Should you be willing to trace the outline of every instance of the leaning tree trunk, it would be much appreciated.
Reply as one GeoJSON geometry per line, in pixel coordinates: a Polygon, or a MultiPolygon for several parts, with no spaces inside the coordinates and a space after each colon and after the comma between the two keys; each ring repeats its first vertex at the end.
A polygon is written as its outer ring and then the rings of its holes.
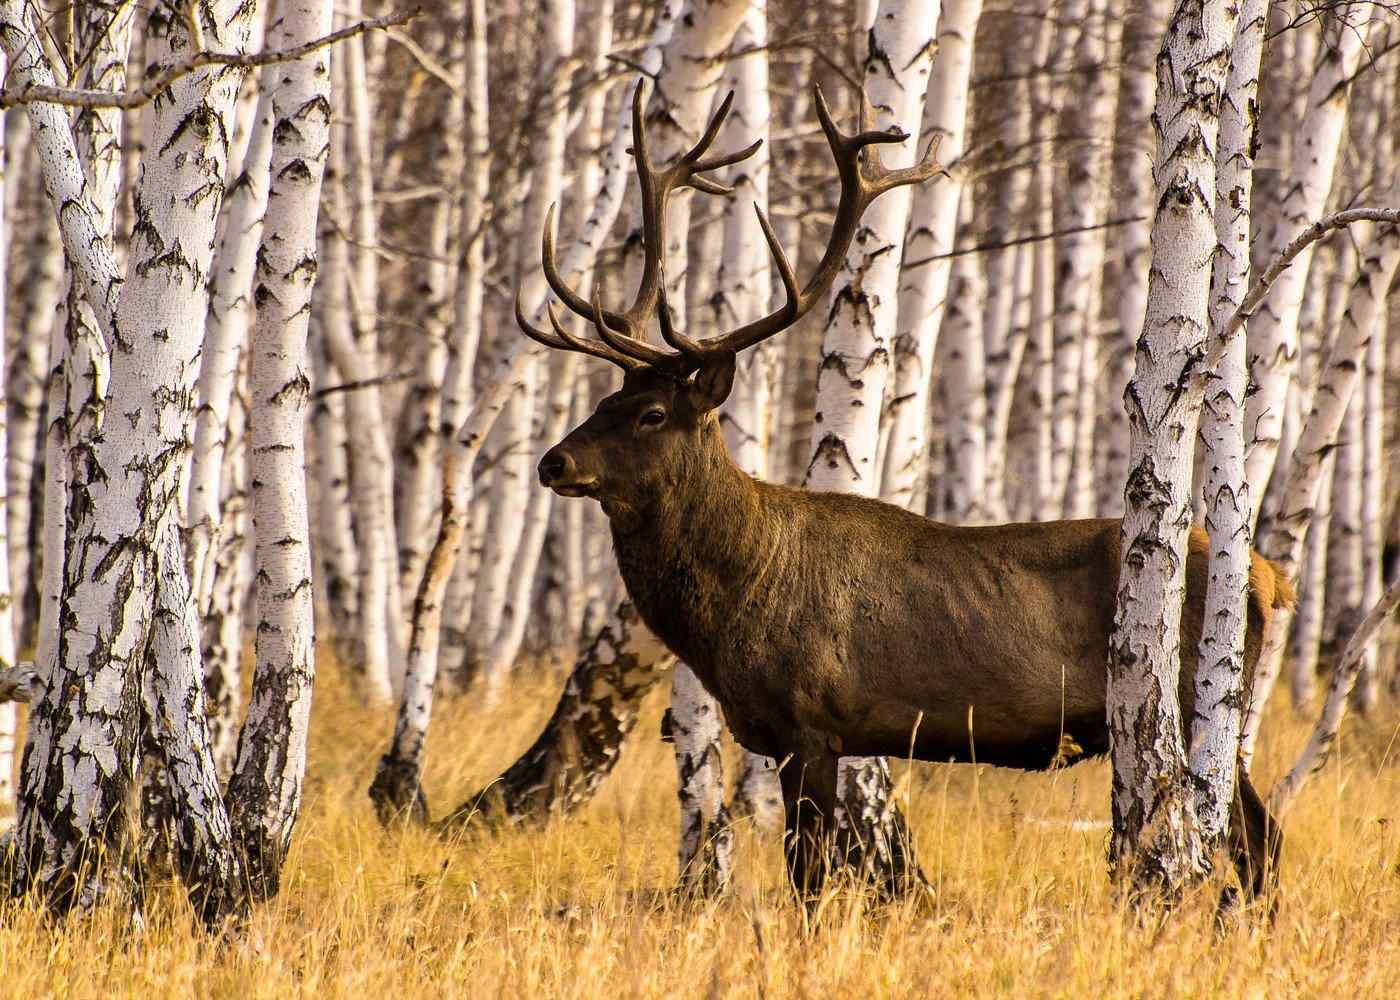
{"type": "MultiPolygon", "coordinates": [[[[806,486],[876,495],[881,480],[877,454],[882,410],[896,325],[899,273],[911,193],[900,187],[883,196],[865,214],[835,285],[833,304],[823,337],[812,451],[806,486]]],[[[888,765],[879,758],[843,761],[838,782],[839,865],[852,868],[882,895],[899,895],[924,882],[903,817],[892,799],[888,765]]],[[[915,127],[922,121],[939,5],[935,0],[882,0],[870,34],[864,81],[870,103],[880,112],[877,125],[915,127]]],[[[887,152],[891,168],[910,165],[917,159],[916,139],[887,152]]]]}
{"type": "Polygon", "coordinates": [[[502,774],[445,816],[440,826],[449,832],[482,822],[510,825],[539,823],[553,815],[570,815],[588,801],[619,759],[621,747],[637,721],[641,701],[663,676],[673,657],[641,623],[629,601],[624,600],[576,663],[555,710],[536,741],[502,774]]]}
{"type": "Polygon", "coordinates": [[[1134,376],[1125,393],[1131,440],[1117,603],[1109,641],[1107,706],[1113,774],[1111,854],[1116,871],[1135,894],[1159,890],[1171,898],[1208,869],[1185,775],[1187,763],[1177,692],[1180,669],[1180,617],[1184,600],[1187,539],[1191,523],[1192,449],[1181,444],[1195,439],[1201,395],[1191,375],[1209,334],[1210,272],[1199,263],[1210,258],[1216,241],[1212,202],[1216,189],[1215,148],[1237,13],[1223,0],[1181,0],[1172,16],[1158,63],[1158,89],[1153,121],[1157,142],[1153,168],[1158,194],[1152,237],[1154,261],[1143,333],[1138,346],[1134,376]]]}
{"type": "MultiPolygon", "coordinates": [[[[272,96],[273,137],[270,187],[256,277],[256,317],[251,346],[251,468],[257,616],[253,691],[228,796],[237,842],[246,861],[248,890],[257,900],[275,896],[300,803],[315,665],[310,540],[306,494],[304,424],[309,389],[307,335],[315,273],[317,218],[330,132],[329,51],[322,49],[279,68],[272,96]]],[[[333,19],[330,0],[282,0],[280,25],[271,32],[279,48],[289,48],[328,34],[333,19]]]]}
{"type": "MultiPolygon", "coordinates": [[[[1358,389],[1370,339],[1376,335],[1387,300],[1387,292],[1400,266],[1400,224],[1379,223],[1361,252],[1361,268],[1351,291],[1341,327],[1328,352],[1310,410],[1289,463],[1277,513],[1258,540],[1258,551],[1279,563],[1284,577],[1294,578],[1301,561],[1316,500],[1324,458],[1334,450],[1350,397],[1358,389]]],[[[1258,738],[1258,724],[1280,666],[1289,631],[1291,612],[1281,608],[1274,616],[1256,667],[1254,686],[1245,719],[1244,755],[1251,757],[1258,738]]],[[[1400,197],[1400,179],[1391,183],[1389,199],[1400,197]]]]}
{"type": "Polygon", "coordinates": [[[382,757],[368,792],[383,823],[400,814],[418,822],[427,822],[427,807],[420,786],[439,668],[443,610],[450,582],[470,526],[472,465],[481,444],[473,448],[461,442],[461,432],[474,396],[473,372],[481,336],[485,259],[482,231],[486,219],[490,157],[488,109],[486,12],[484,0],[471,0],[462,22],[465,55],[459,78],[464,100],[465,154],[461,164],[461,224],[465,234],[459,249],[454,300],[455,325],[446,343],[446,361],[440,417],[446,449],[442,471],[442,500],[438,534],[424,566],[415,597],[404,688],[390,750],[382,757]]]}
{"type": "MultiPolygon", "coordinates": [[[[1239,745],[1244,677],[1243,655],[1251,555],[1250,508],[1244,457],[1244,412],[1247,378],[1244,331],[1230,332],[1217,375],[1205,397],[1200,430],[1204,442],[1206,527],[1210,537],[1209,573],[1195,687],[1195,712],[1190,722],[1188,770],[1195,787],[1195,807],[1206,852],[1213,854],[1223,846],[1233,797],[1239,745]]],[[[1250,268],[1249,241],[1259,65],[1263,48],[1268,0],[1247,0],[1239,6],[1238,25],[1220,117],[1215,180],[1214,225],[1219,249],[1215,258],[1210,297],[1210,323],[1214,336],[1223,331],[1246,294],[1250,268]]]]}

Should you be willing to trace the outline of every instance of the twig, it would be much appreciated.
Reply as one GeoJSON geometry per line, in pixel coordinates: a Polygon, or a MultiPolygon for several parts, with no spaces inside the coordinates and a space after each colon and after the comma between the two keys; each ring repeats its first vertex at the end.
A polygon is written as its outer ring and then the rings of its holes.
{"type": "Polygon", "coordinates": [[[1096,224],[1057,230],[1045,233],[1034,234],[996,242],[979,244],[903,263],[902,267],[907,269],[920,267],[935,261],[955,258],[971,254],[1003,249],[1049,240],[1065,236],[1129,225],[1147,220],[1145,216],[1133,216],[1103,222],[1096,224]]]}
{"type": "Polygon", "coordinates": [[[1239,331],[1258,309],[1275,281],[1307,247],[1334,231],[1362,221],[1400,224],[1400,209],[1382,208],[1356,208],[1335,213],[1322,219],[1303,230],[1274,260],[1256,282],[1225,326],[1214,332],[1212,345],[1198,371],[1200,377],[1204,379],[1217,369],[1232,336],[1239,331]]]}
{"type": "Polygon", "coordinates": [[[119,91],[84,90],[28,83],[0,91],[0,110],[29,103],[49,103],[68,107],[134,109],[149,103],[176,81],[204,67],[219,66],[245,69],[292,61],[310,53],[372,30],[387,29],[405,24],[422,14],[419,7],[348,26],[323,37],[291,48],[253,53],[221,53],[198,49],[179,61],[168,66],[133,90],[119,91]]]}
{"type": "Polygon", "coordinates": [[[412,377],[414,372],[405,370],[397,372],[384,374],[370,378],[335,385],[315,390],[312,394],[312,400],[318,400],[334,394],[353,391],[401,381],[412,377]]]}

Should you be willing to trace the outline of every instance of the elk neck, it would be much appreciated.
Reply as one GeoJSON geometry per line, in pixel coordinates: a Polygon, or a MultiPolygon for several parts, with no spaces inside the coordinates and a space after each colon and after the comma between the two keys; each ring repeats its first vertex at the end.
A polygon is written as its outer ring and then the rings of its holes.
{"type": "Polygon", "coordinates": [[[696,667],[708,661],[712,641],[727,631],[732,612],[770,576],[781,548],[782,523],[764,499],[766,488],[737,467],[726,447],[716,421],[710,421],[699,436],[700,446],[687,453],[675,474],[622,518],[610,511],[614,546],[621,575],[641,617],[663,642],[696,667]]]}

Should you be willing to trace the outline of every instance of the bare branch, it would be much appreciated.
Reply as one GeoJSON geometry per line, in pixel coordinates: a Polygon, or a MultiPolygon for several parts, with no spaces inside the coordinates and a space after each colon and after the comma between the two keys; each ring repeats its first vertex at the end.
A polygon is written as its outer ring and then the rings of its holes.
{"type": "Polygon", "coordinates": [[[307,43],[289,48],[252,53],[218,53],[198,48],[186,57],[168,66],[133,90],[117,91],[86,90],[28,83],[0,90],[0,110],[29,103],[47,103],[70,107],[136,109],[148,104],[167,88],[180,79],[205,67],[218,66],[245,69],[291,61],[365,32],[404,25],[421,14],[421,8],[415,8],[359,22],[307,43]]]}
{"type": "Polygon", "coordinates": [[[1272,285],[1279,277],[1307,247],[1334,231],[1345,228],[1357,222],[1400,224],[1400,209],[1386,208],[1355,208],[1332,214],[1307,227],[1284,248],[1257,281],[1223,329],[1214,332],[1212,345],[1199,371],[1202,377],[1206,377],[1217,368],[1226,349],[1227,341],[1245,325],[1262,303],[1272,285]]]}

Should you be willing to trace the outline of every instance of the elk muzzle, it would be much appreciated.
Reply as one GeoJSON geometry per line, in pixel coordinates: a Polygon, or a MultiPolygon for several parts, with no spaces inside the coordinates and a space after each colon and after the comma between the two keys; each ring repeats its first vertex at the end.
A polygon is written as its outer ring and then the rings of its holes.
{"type": "Polygon", "coordinates": [[[568,497],[579,497],[588,496],[598,483],[595,477],[580,477],[573,456],[562,444],[550,449],[539,462],[537,469],[540,482],[543,486],[553,489],[557,494],[568,497]]]}

